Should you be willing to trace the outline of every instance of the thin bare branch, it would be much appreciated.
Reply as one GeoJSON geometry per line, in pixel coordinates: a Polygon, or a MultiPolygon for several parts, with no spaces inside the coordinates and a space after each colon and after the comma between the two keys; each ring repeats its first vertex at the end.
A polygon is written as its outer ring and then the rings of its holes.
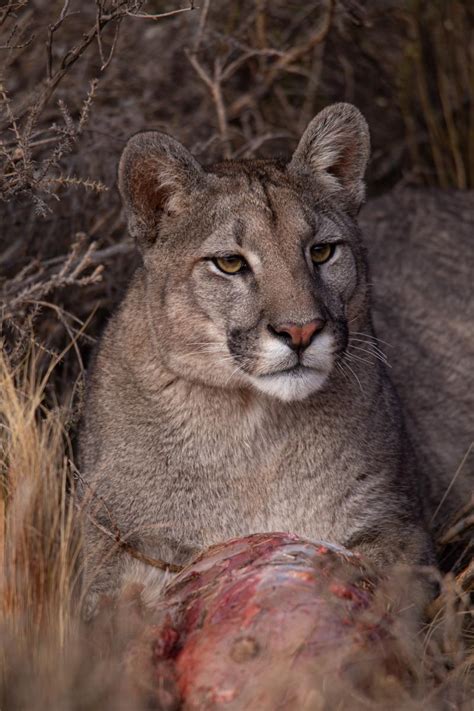
{"type": "Polygon", "coordinates": [[[163,13],[158,14],[138,13],[131,11],[127,11],[125,14],[130,17],[157,21],[157,20],[173,16],[186,12],[199,9],[200,8],[196,6],[192,2],[189,7],[170,11],[163,13]]]}
{"type": "Polygon", "coordinates": [[[220,136],[222,141],[224,157],[229,159],[231,155],[227,115],[222,92],[222,70],[220,61],[218,57],[214,61],[214,73],[213,78],[208,74],[194,53],[187,51],[186,55],[195,70],[208,89],[215,106],[220,136]]]}
{"type": "Polygon", "coordinates": [[[207,22],[208,14],[210,6],[210,0],[204,0],[204,4],[200,15],[198,29],[195,38],[193,46],[193,52],[197,53],[200,47],[203,37],[205,27],[207,22]]]}
{"type": "Polygon", "coordinates": [[[183,569],[183,566],[178,565],[164,561],[147,555],[130,544],[123,535],[114,519],[110,510],[103,497],[96,493],[88,482],[84,479],[75,465],[70,461],[73,476],[81,485],[87,493],[87,497],[86,508],[91,500],[97,502],[104,510],[111,524],[111,528],[106,527],[101,523],[82,505],[76,502],[76,506],[82,515],[84,514],[94,527],[111,540],[120,548],[134,558],[152,567],[165,571],[177,573],[183,569]]]}

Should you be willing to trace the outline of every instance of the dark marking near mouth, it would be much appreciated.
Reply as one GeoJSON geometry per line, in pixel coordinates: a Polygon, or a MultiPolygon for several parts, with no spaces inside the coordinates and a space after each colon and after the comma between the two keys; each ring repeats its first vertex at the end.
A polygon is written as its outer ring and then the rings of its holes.
{"type": "MultiPolygon", "coordinates": [[[[242,369],[248,372],[252,365],[253,361],[253,354],[256,338],[254,331],[255,326],[245,329],[240,329],[236,328],[229,331],[227,335],[227,345],[230,352],[236,362],[240,365],[242,369]]],[[[257,323],[261,316],[260,314],[257,323]]]]}
{"type": "Polygon", "coordinates": [[[333,318],[326,306],[326,308],[329,318],[333,324],[333,333],[337,347],[336,356],[341,359],[344,355],[347,349],[349,341],[349,334],[348,325],[345,319],[339,317],[333,318]]]}
{"type": "Polygon", "coordinates": [[[227,344],[230,352],[237,362],[243,363],[245,359],[245,351],[247,346],[248,336],[248,331],[241,329],[232,329],[227,336],[227,344]]]}

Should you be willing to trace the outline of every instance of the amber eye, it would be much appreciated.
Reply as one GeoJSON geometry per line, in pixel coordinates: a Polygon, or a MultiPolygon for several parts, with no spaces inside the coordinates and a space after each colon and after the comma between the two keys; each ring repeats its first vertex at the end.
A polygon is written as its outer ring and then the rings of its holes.
{"type": "Polygon", "coordinates": [[[243,257],[241,257],[238,255],[228,255],[230,256],[215,258],[213,261],[218,268],[223,272],[227,274],[236,274],[243,271],[247,266],[247,264],[243,257]]]}
{"type": "Polygon", "coordinates": [[[333,256],[335,249],[336,245],[332,244],[318,244],[320,245],[315,245],[311,248],[310,252],[313,263],[320,265],[326,262],[333,256]]]}

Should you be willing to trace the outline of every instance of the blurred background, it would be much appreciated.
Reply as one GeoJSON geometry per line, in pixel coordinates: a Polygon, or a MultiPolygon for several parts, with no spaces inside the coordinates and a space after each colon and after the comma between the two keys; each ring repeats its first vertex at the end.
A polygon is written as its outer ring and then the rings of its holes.
{"type": "Polygon", "coordinates": [[[474,188],[474,4],[469,0],[386,0],[382,2],[351,0],[148,0],[7,0],[0,9],[0,295],[4,337],[19,356],[33,333],[41,347],[57,354],[73,338],[74,344],[55,372],[56,392],[70,396],[95,338],[119,296],[135,262],[134,247],[128,239],[116,187],[116,164],[129,135],[139,130],[155,128],[170,132],[206,163],[222,157],[289,156],[308,121],[324,106],[335,101],[355,102],[370,123],[373,151],[368,176],[369,198],[401,184],[432,185],[448,188],[474,188]]]}

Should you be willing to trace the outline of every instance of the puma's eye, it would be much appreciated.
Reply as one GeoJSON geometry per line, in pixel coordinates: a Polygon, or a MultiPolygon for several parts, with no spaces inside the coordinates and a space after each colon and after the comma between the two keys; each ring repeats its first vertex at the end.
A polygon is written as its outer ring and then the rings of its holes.
{"type": "Polygon", "coordinates": [[[335,249],[336,244],[319,244],[312,247],[310,251],[312,262],[318,265],[322,264],[326,262],[333,256],[335,249]]]}
{"type": "Polygon", "coordinates": [[[213,259],[213,261],[218,268],[223,272],[227,274],[236,274],[246,269],[247,264],[243,257],[241,257],[238,255],[231,255],[227,257],[221,257],[213,259]]]}

